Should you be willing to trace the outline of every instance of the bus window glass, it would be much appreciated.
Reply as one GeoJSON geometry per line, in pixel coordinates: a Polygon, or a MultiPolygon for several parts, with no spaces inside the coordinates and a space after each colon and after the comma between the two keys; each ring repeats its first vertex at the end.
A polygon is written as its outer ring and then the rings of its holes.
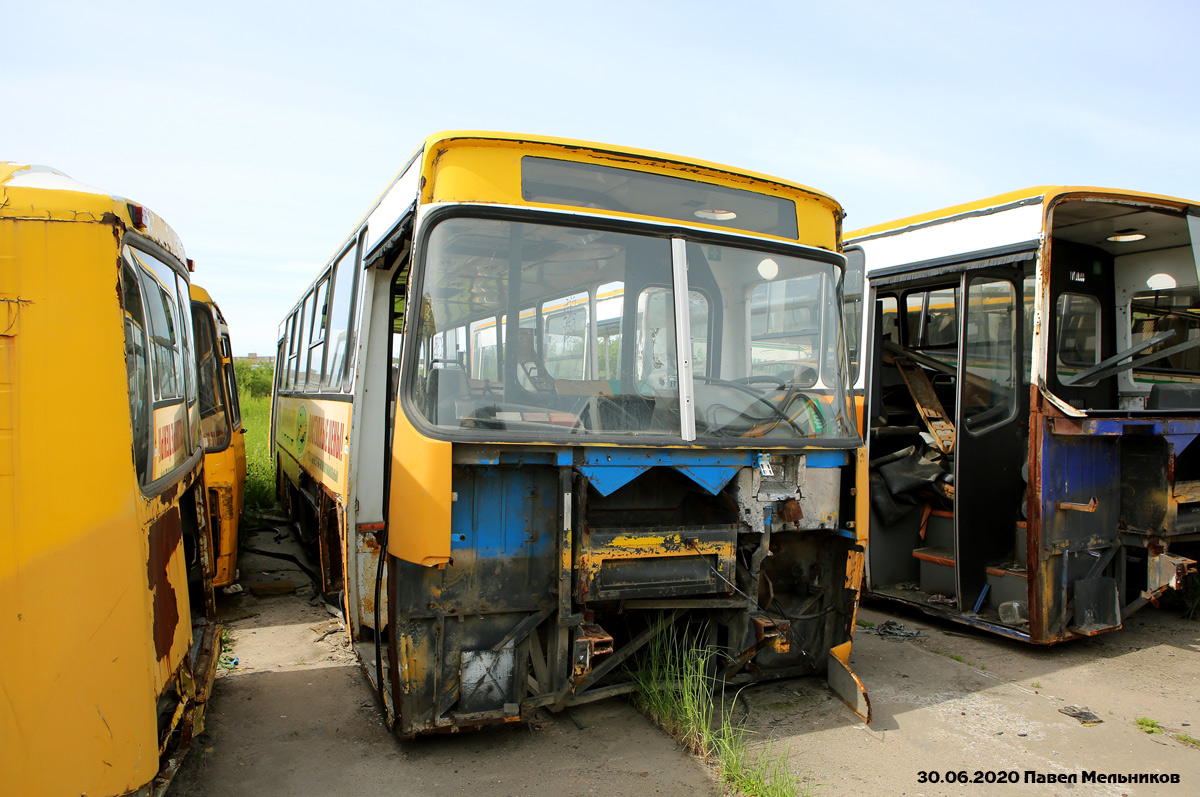
{"type": "Polygon", "coordinates": [[[200,446],[200,423],[198,401],[198,389],[194,367],[197,361],[195,352],[191,305],[187,281],[180,275],[176,273],[175,278],[180,319],[179,329],[182,342],[184,385],[187,408],[187,426],[188,452],[200,446]]]}
{"type": "Polygon", "coordinates": [[[206,449],[220,449],[225,447],[229,441],[230,425],[223,399],[224,378],[215,323],[211,313],[201,302],[193,305],[193,322],[197,355],[197,370],[199,393],[199,410],[201,442],[206,449]]]}
{"type": "Polygon", "coordinates": [[[821,349],[823,282],[821,274],[757,284],[751,293],[751,372],[772,375],[809,386],[815,383],[820,365],[815,356],[821,349]]]}
{"type": "MultiPolygon", "coordinates": [[[[1164,332],[1171,331],[1175,333],[1171,338],[1139,354],[1138,359],[1162,350],[1175,347],[1200,337],[1200,292],[1195,285],[1135,294],[1131,306],[1131,345],[1136,345],[1164,332]]],[[[1147,363],[1134,371],[1175,371],[1200,373],[1200,347],[1191,347],[1147,363]]]]}
{"type": "Polygon", "coordinates": [[[523,198],[529,202],[540,202],[622,212],[774,235],[794,239],[798,234],[795,201],[761,193],[703,183],[678,177],[651,174],[617,167],[536,157],[523,157],[522,162],[522,180],[523,198]]]}
{"type": "Polygon", "coordinates": [[[957,302],[958,288],[944,288],[929,292],[921,340],[921,347],[926,349],[933,348],[953,348],[957,346],[957,302]]]}
{"type": "Polygon", "coordinates": [[[352,343],[352,319],[357,277],[356,259],[357,247],[352,246],[336,263],[333,270],[333,292],[328,333],[328,360],[324,384],[335,391],[341,388],[346,368],[347,353],[352,343]]]}
{"type": "MultiPolygon", "coordinates": [[[[159,280],[144,268],[141,272],[144,299],[149,317],[152,346],[154,400],[158,401],[182,398],[182,355],[177,334],[177,319],[172,298],[159,280]]],[[[145,262],[138,256],[138,262],[145,262]]]]}
{"type": "Polygon", "coordinates": [[[294,348],[296,356],[292,364],[292,373],[289,377],[295,390],[300,390],[304,388],[307,376],[306,363],[308,330],[311,319],[313,303],[313,297],[311,293],[306,296],[299,313],[294,348]]]}
{"type": "Polygon", "coordinates": [[[497,381],[500,377],[499,350],[497,340],[497,319],[493,317],[471,322],[470,326],[471,346],[471,379],[497,381]]]}
{"type": "Polygon", "coordinates": [[[328,307],[327,303],[329,279],[322,279],[319,283],[314,294],[314,317],[312,322],[308,355],[307,378],[307,388],[310,392],[318,390],[322,382],[323,376],[323,364],[325,348],[325,328],[328,321],[328,307]]]}
{"type": "Polygon", "coordinates": [[[235,371],[232,362],[227,362],[224,368],[226,384],[226,394],[229,398],[230,423],[234,429],[241,429],[240,401],[235,371]]]}
{"type": "Polygon", "coordinates": [[[925,292],[910,292],[904,296],[904,326],[905,336],[904,345],[914,348],[919,347],[921,340],[920,336],[926,296],[925,292]]]}
{"type": "MultiPolygon", "coordinates": [[[[730,246],[688,247],[688,283],[712,296],[709,310],[711,334],[706,375],[695,375],[695,411],[697,436],[789,439],[847,437],[857,434],[849,412],[846,356],[840,325],[839,286],[842,272],[836,264],[780,254],[771,254],[730,246]]],[[[693,300],[693,336],[702,325],[697,319],[693,300]]]]}
{"type": "Polygon", "coordinates": [[[125,334],[125,352],[131,423],[133,439],[133,459],[140,483],[146,483],[147,478],[151,436],[147,326],[144,316],[140,285],[135,271],[127,260],[122,265],[121,279],[125,334]]]}
{"type": "Polygon", "coordinates": [[[589,334],[589,293],[581,292],[543,303],[541,307],[543,332],[542,341],[546,369],[552,378],[580,380],[584,378],[589,354],[587,345],[589,334]]]}
{"type": "Polygon", "coordinates": [[[637,380],[651,390],[677,390],[676,338],[672,290],[668,288],[651,288],[642,292],[638,299],[636,321],[635,357],[637,380]]]}
{"type": "Polygon", "coordinates": [[[1065,293],[1060,295],[1056,303],[1057,337],[1056,349],[1060,376],[1066,377],[1098,363],[1100,358],[1099,341],[1101,307],[1095,296],[1065,293]]]}
{"type": "Polygon", "coordinates": [[[861,332],[862,321],[863,292],[865,268],[865,257],[862,248],[852,247],[845,252],[847,263],[843,286],[843,308],[846,326],[845,330],[850,366],[849,380],[853,383],[857,380],[859,357],[859,336],[861,332]]]}
{"type": "Polygon", "coordinates": [[[668,240],[560,226],[453,217],[440,223],[428,234],[421,306],[413,350],[417,358],[408,397],[428,422],[447,428],[500,429],[541,439],[580,434],[679,435],[673,311],[669,286],[638,294],[637,357],[621,350],[621,321],[629,274],[641,285],[671,285],[670,246],[668,240]],[[509,357],[507,346],[514,331],[519,337],[509,357]],[[588,306],[592,297],[600,303],[594,318],[588,306]],[[604,340],[603,366],[596,345],[604,340]]]}
{"type": "Polygon", "coordinates": [[[605,380],[614,380],[619,378],[621,359],[621,333],[622,311],[624,300],[624,285],[620,281],[600,285],[596,292],[597,340],[597,378],[605,380]]]}
{"type": "Polygon", "coordinates": [[[1017,396],[1013,379],[1015,315],[1017,299],[1014,286],[1005,279],[978,279],[970,282],[968,289],[967,324],[963,348],[965,377],[962,414],[968,427],[975,431],[1006,421],[1015,409],[1017,396]]]}
{"type": "Polygon", "coordinates": [[[900,333],[898,307],[898,302],[896,297],[892,295],[885,295],[877,298],[877,305],[880,310],[880,329],[878,333],[881,338],[900,345],[900,333]]]}

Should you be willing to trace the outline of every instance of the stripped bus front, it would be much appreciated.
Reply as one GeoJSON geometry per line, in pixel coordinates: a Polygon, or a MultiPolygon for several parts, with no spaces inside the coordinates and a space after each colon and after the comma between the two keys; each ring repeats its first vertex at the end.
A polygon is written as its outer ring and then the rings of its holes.
{"type": "Polygon", "coordinates": [[[859,439],[850,404],[841,313],[840,207],[816,191],[717,166],[575,142],[464,132],[429,139],[281,325],[275,423],[281,493],[319,557],[326,594],[341,594],[360,653],[402,735],[518,720],[538,705],[556,708],[631,690],[621,665],[664,629],[705,629],[704,642],[722,651],[718,674],[732,682],[834,669],[839,687],[866,714],[865,697],[846,667],[863,545],[855,526],[859,439]]]}

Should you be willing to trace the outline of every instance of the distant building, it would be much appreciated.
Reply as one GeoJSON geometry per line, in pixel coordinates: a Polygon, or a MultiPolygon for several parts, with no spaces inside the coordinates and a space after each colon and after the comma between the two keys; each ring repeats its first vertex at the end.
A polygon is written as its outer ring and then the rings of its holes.
{"type": "Polygon", "coordinates": [[[235,356],[233,361],[244,361],[249,362],[252,366],[256,366],[262,363],[274,363],[274,356],[260,356],[255,352],[251,352],[246,356],[241,357],[235,356]]]}

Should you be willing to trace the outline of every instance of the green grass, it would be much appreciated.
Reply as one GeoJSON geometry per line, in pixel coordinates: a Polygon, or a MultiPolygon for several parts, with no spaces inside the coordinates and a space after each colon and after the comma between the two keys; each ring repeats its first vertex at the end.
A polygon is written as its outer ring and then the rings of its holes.
{"type": "Polygon", "coordinates": [[[1034,682],[1030,685],[1035,689],[1041,689],[1043,685],[1039,682],[1034,682]]]}
{"type": "Polygon", "coordinates": [[[220,635],[220,650],[218,662],[218,667],[223,670],[230,671],[236,668],[238,663],[238,657],[234,654],[232,637],[228,628],[222,628],[220,635]]]}
{"type": "Polygon", "coordinates": [[[720,692],[720,708],[716,705],[714,693],[715,679],[709,674],[716,664],[713,651],[700,645],[685,632],[670,629],[654,638],[639,657],[631,673],[637,685],[634,699],[640,710],[688,749],[714,764],[723,782],[739,793],[759,797],[792,797],[814,793],[799,777],[790,772],[785,756],[772,756],[769,749],[758,752],[751,751],[749,741],[750,731],[732,718],[732,706],[725,708],[725,691],[720,692]]]}
{"type": "Polygon", "coordinates": [[[1162,734],[1163,732],[1158,721],[1143,717],[1136,720],[1136,723],[1139,728],[1148,734],[1162,734]]]}
{"type": "Polygon", "coordinates": [[[1185,733],[1181,733],[1175,734],[1175,738],[1190,745],[1200,747],[1200,740],[1185,733]]]}
{"type": "Polygon", "coordinates": [[[263,396],[245,395],[241,400],[243,425],[246,430],[245,438],[247,461],[247,473],[245,487],[245,504],[248,511],[265,511],[275,503],[275,475],[270,452],[270,415],[271,399],[269,395],[263,396]]]}
{"type": "Polygon", "coordinates": [[[877,625],[873,622],[865,620],[856,620],[856,626],[864,628],[873,628],[877,625]]]}

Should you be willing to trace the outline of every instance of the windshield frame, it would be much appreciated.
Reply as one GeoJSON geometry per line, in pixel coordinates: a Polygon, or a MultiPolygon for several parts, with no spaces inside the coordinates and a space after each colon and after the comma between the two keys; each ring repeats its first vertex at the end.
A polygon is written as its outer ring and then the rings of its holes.
{"type": "MultiPolygon", "coordinates": [[[[840,377],[836,400],[844,405],[841,411],[846,429],[842,437],[712,437],[703,435],[686,440],[683,425],[669,434],[643,434],[635,436],[600,432],[583,435],[565,432],[555,440],[545,433],[489,429],[451,428],[431,422],[414,402],[418,363],[420,311],[405,313],[403,344],[397,390],[398,408],[420,434],[429,438],[457,443],[537,444],[564,447],[595,445],[634,447],[694,447],[710,449],[796,449],[817,448],[854,449],[862,444],[855,419],[844,320],[837,325],[836,357],[840,377]]],[[[406,307],[419,308],[427,273],[426,263],[430,237],[442,222],[456,218],[465,218],[531,224],[545,224],[627,234],[660,240],[673,249],[678,243],[733,247],[758,253],[802,259],[830,267],[837,278],[834,290],[840,312],[846,259],[839,253],[795,243],[650,220],[635,221],[585,213],[526,207],[453,203],[419,207],[412,253],[412,274],[407,288],[406,307]]],[[[689,394],[694,386],[693,380],[687,380],[689,394]]],[[[689,283],[687,293],[698,290],[689,283]]],[[[675,327],[678,332],[681,323],[676,317],[675,327]]],[[[669,286],[674,296],[678,285],[669,286]]]]}

